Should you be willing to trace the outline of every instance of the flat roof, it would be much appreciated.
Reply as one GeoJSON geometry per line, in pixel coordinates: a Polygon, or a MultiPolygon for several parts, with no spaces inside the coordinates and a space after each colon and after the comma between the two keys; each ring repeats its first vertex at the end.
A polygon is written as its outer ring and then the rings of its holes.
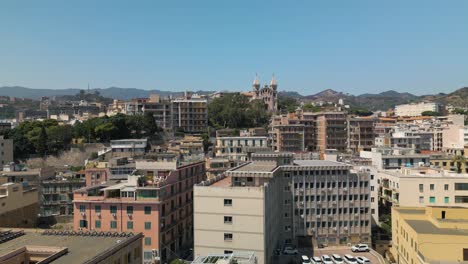
{"type": "MultiPolygon", "coordinates": [[[[4,255],[8,253],[26,246],[58,247],[64,247],[68,248],[68,253],[51,262],[53,263],[62,264],[79,263],[83,263],[108,250],[109,250],[135,236],[125,237],[86,236],[66,235],[43,235],[42,232],[25,231],[25,235],[13,239],[0,244],[0,256],[4,255]]],[[[141,236],[141,233],[136,235],[141,236]]]]}
{"type": "Polygon", "coordinates": [[[468,234],[468,229],[445,228],[439,228],[429,221],[425,220],[406,220],[406,223],[419,234],[443,235],[465,236],[467,236],[468,234]]]}
{"type": "Polygon", "coordinates": [[[211,184],[210,186],[219,187],[227,187],[232,186],[232,178],[230,177],[226,177],[222,179],[211,184]]]}
{"type": "Polygon", "coordinates": [[[350,165],[340,162],[325,160],[294,160],[294,164],[301,166],[344,166],[349,167],[350,165]]]}
{"type": "Polygon", "coordinates": [[[272,172],[277,166],[276,162],[251,162],[247,164],[234,169],[231,171],[240,171],[245,172],[249,171],[254,172],[272,172]]]}
{"type": "Polygon", "coordinates": [[[406,208],[396,207],[394,209],[404,214],[419,214],[424,215],[425,213],[425,208],[406,208]]]}

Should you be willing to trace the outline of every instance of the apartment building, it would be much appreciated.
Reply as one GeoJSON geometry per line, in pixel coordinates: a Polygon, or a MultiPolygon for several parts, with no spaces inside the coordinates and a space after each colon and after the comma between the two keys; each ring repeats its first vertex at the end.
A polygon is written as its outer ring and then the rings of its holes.
{"type": "Polygon", "coordinates": [[[254,251],[260,263],[271,263],[274,249],[289,244],[298,244],[304,246],[323,244],[334,245],[370,241],[371,214],[370,209],[370,173],[366,171],[353,171],[352,166],[338,162],[319,160],[294,160],[292,153],[257,153],[252,155],[252,161],[230,170],[223,175],[195,187],[194,194],[195,204],[194,208],[195,226],[195,254],[205,255],[209,252],[236,252],[248,249],[254,251]]]}
{"type": "Polygon", "coordinates": [[[399,206],[421,207],[428,206],[449,206],[468,207],[468,174],[462,174],[452,173],[442,170],[422,167],[420,168],[403,168],[399,170],[384,170],[377,173],[379,180],[379,194],[382,204],[390,206],[394,205],[399,206]]]}
{"type": "Polygon", "coordinates": [[[143,254],[144,263],[154,263],[158,261],[165,263],[178,256],[187,249],[192,247],[193,235],[193,211],[192,207],[193,195],[193,185],[205,180],[205,170],[204,161],[183,166],[178,166],[174,169],[155,161],[152,167],[145,163],[138,175],[128,176],[128,180],[124,180],[117,183],[108,183],[80,189],[74,192],[74,231],[85,230],[92,230],[98,232],[140,232],[144,233],[143,254]]]}
{"type": "Polygon", "coordinates": [[[186,93],[183,97],[175,99],[171,101],[172,115],[172,126],[174,131],[181,130],[187,133],[194,134],[198,134],[203,133],[206,129],[208,125],[208,120],[207,99],[195,94],[193,95],[186,93]]]}
{"type": "Polygon", "coordinates": [[[374,146],[375,140],[375,130],[374,130],[376,119],[371,117],[348,117],[347,122],[347,134],[348,132],[347,148],[353,153],[358,153],[362,150],[370,150],[374,146]]]}
{"type": "Polygon", "coordinates": [[[144,154],[149,148],[148,141],[147,139],[121,139],[119,140],[111,140],[110,143],[110,147],[112,152],[112,156],[115,157],[123,157],[121,156],[127,157],[140,156],[144,154]]]}
{"type": "Polygon", "coordinates": [[[272,146],[274,151],[303,151],[303,150],[323,152],[328,149],[336,149],[340,151],[345,151],[347,147],[347,118],[345,113],[332,111],[328,112],[305,112],[299,110],[295,113],[291,113],[287,115],[273,116],[270,128],[270,134],[272,138],[272,146]]]}
{"type": "Polygon", "coordinates": [[[442,111],[442,107],[440,104],[432,102],[422,102],[420,103],[408,104],[404,104],[395,106],[395,115],[397,116],[406,117],[421,116],[423,112],[428,111],[440,113],[442,111]]]}
{"type": "Polygon", "coordinates": [[[172,129],[171,110],[171,103],[169,99],[163,99],[157,94],[151,94],[148,100],[143,103],[141,109],[142,113],[151,113],[156,122],[158,126],[164,129],[172,129]]]}
{"type": "Polygon", "coordinates": [[[5,139],[4,136],[0,136],[0,167],[4,167],[2,166],[10,163],[13,162],[13,139],[5,139]]]}
{"type": "Polygon", "coordinates": [[[268,138],[265,136],[246,136],[242,137],[216,137],[215,155],[216,157],[238,162],[244,162],[248,160],[251,153],[269,151],[270,149],[268,145],[268,138]]]}
{"type": "Polygon", "coordinates": [[[407,207],[392,207],[392,245],[390,252],[393,258],[393,263],[403,264],[418,263],[424,264],[435,263],[466,263],[468,260],[468,230],[468,209],[464,208],[445,206],[430,206],[421,208],[407,207]]]}
{"type": "Polygon", "coordinates": [[[379,169],[398,169],[404,167],[428,167],[430,164],[430,159],[431,155],[427,154],[420,154],[414,153],[414,149],[394,148],[377,147],[372,149],[371,151],[361,151],[359,154],[361,158],[366,158],[371,159],[372,165],[379,169]]]}
{"type": "Polygon", "coordinates": [[[67,222],[73,218],[73,192],[78,189],[85,187],[86,183],[85,179],[73,178],[67,178],[64,177],[60,178],[42,181],[41,184],[42,190],[40,200],[40,217],[53,217],[58,222],[67,222]]]}
{"type": "Polygon", "coordinates": [[[20,183],[10,183],[12,182],[0,185],[0,204],[2,205],[0,208],[0,227],[35,227],[37,218],[39,212],[38,189],[29,185],[20,183]]]}

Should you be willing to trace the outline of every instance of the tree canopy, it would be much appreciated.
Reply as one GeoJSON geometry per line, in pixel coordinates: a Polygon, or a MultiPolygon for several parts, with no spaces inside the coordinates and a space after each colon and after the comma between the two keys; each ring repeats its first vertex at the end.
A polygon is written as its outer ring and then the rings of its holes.
{"type": "Polygon", "coordinates": [[[240,94],[229,94],[220,98],[216,98],[209,103],[208,108],[209,121],[210,125],[218,129],[221,128],[237,128],[258,127],[267,125],[269,122],[271,113],[267,112],[264,103],[260,100],[255,100],[249,101],[249,98],[240,94]]]}

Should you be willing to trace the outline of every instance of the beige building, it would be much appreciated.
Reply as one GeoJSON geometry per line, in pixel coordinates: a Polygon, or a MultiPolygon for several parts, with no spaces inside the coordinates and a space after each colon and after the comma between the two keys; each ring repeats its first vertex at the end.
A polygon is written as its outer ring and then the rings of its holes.
{"type": "Polygon", "coordinates": [[[422,103],[407,104],[399,105],[395,106],[395,115],[397,116],[401,116],[403,117],[408,116],[412,117],[413,116],[421,116],[423,112],[428,111],[434,112],[438,112],[438,114],[441,110],[441,106],[437,103],[431,102],[420,102],[422,103]]]}
{"type": "Polygon", "coordinates": [[[11,139],[5,139],[4,136],[0,136],[0,162],[1,166],[0,168],[9,163],[13,162],[13,140],[11,139]]]}
{"type": "Polygon", "coordinates": [[[468,207],[468,175],[452,173],[445,171],[422,167],[420,168],[404,168],[400,170],[392,170],[380,171],[377,173],[380,187],[379,188],[381,202],[388,205],[419,207],[430,206],[455,206],[468,207]]]}
{"type": "Polygon", "coordinates": [[[208,104],[207,99],[195,94],[193,95],[186,93],[184,97],[172,100],[171,104],[172,126],[174,131],[181,130],[186,133],[193,134],[198,134],[202,133],[207,130],[208,120],[208,104]]]}
{"type": "Polygon", "coordinates": [[[214,253],[236,252],[249,250],[254,252],[260,263],[272,263],[273,250],[291,244],[306,247],[322,243],[332,245],[370,241],[371,214],[370,209],[370,174],[366,171],[355,172],[350,165],[338,162],[319,160],[294,160],[292,153],[257,153],[252,155],[252,161],[241,165],[228,171],[224,174],[194,187],[194,211],[195,255],[202,255],[214,253]]]}
{"type": "Polygon", "coordinates": [[[0,186],[0,204],[2,205],[0,208],[0,227],[33,227],[36,225],[36,221],[39,211],[39,207],[38,200],[39,196],[36,188],[24,185],[20,183],[5,183],[0,186]]]}
{"type": "Polygon", "coordinates": [[[404,207],[394,207],[392,210],[392,241],[391,254],[395,262],[401,264],[429,264],[442,263],[446,264],[467,263],[468,259],[468,209],[455,207],[426,207],[422,208],[404,207]]]}
{"type": "Polygon", "coordinates": [[[230,160],[240,162],[249,160],[249,154],[260,151],[266,151],[270,150],[268,147],[268,138],[265,136],[245,136],[241,137],[217,137],[216,140],[215,153],[216,157],[230,160]]]}

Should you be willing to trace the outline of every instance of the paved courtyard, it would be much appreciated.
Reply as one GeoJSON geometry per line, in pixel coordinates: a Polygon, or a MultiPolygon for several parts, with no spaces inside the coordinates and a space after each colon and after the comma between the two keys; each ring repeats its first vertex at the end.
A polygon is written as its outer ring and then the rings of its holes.
{"type": "Polygon", "coordinates": [[[374,251],[370,252],[356,253],[351,252],[350,246],[338,246],[336,247],[328,247],[321,249],[314,248],[314,249],[310,248],[310,249],[306,248],[298,249],[300,254],[290,256],[288,255],[282,255],[278,256],[275,263],[281,264],[286,263],[284,264],[291,263],[301,263],[301,256],[306,255],[309,257],[316,256],[320,257],[323,255],[327,255],[331,256],[333,254],[339,254],[342,258],[345,254],[349,254],[355,257],[359,256],[363,256],[369,259],[372,264],[384,264],[384,262],[379,260],[378,254],[374,251]]]}

